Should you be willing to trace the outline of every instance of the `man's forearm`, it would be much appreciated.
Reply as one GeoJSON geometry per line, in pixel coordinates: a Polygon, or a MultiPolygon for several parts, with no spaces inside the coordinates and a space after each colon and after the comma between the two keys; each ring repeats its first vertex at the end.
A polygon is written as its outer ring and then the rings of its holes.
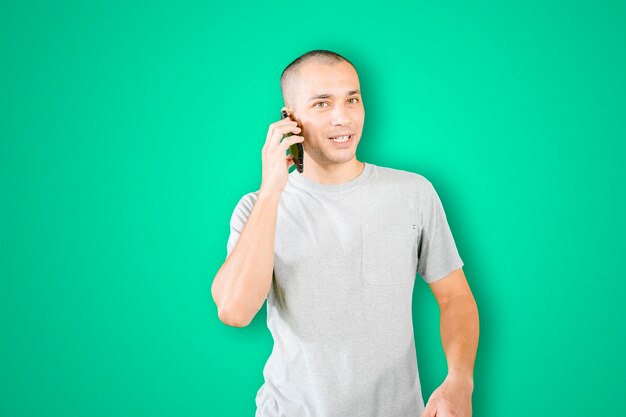
{"type": "Polygon", "coordinates": [[[260,193],[236,245],[216,275],[212,288],[213,297],[218,307],[219,314],[223,321],[239,327],[247,325],[261,307],[269,291],[271,285],[274,262],[274,251],[275,231],[280,194],[260,193]]]}
{"type": "Polygon", "coordinates": [[[448,375],[453,376],[466,381],[473,389],[473,372],[479,336],[479,320],[477,308],[474,298],[470,295],[463,295],[449,300],[445,306],[441,308],[440,328],[442,343],[448,365],[448,375]]]}

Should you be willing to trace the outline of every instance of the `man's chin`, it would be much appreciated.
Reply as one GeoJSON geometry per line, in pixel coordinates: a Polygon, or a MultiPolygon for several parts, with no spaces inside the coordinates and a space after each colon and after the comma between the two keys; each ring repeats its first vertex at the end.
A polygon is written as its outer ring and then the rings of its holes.
{"type": "Polygon", "coordinates": [[[332,163],[335,164],[343,164],[348,163],[354,160],[355,154],[352,152],[347,153],[349,152],[344,151],[341,155],[328,155],[326,159],[332,163]]]}

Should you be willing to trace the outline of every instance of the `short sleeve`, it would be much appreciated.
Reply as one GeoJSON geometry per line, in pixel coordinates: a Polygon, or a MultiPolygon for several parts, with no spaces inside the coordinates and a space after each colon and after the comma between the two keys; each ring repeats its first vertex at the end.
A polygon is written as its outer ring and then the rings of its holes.
{"type": "Polygon", "coordinates": [[[245,195],[241,198],[235,207],[230,220],[230,232],[227,243],[227,258],[234,248],[247,221],[250,215],[258,194],[256,191],[245,195]]]}
{"type": "Polygon", "coordinates": [[[424,202],[421,206],[421,231],[418,243],[418,272],[424,280],[429,284],[443,278],[456,269],[461,268],[464,264],[459,254],[440,199],[432,184],[427,181],[423,196],[424,202]]]}

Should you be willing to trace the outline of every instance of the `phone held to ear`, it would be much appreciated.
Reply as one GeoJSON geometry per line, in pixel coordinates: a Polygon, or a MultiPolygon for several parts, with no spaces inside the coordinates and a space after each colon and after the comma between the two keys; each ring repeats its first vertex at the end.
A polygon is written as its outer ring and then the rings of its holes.
{"type": "MultiPolygon", "coordinates": [[[[303,172],[303,156],[304,152],[302,143],[296,143],[290,146],[290,154],[294,161],[296,168],[300,174],[303,172]]],[[[295,121],[285,110],[281,110],[282,119],[289,118],[295,121]]],[[[292,135],[290,132],[283,136],[283,139],[292,135]]]]}

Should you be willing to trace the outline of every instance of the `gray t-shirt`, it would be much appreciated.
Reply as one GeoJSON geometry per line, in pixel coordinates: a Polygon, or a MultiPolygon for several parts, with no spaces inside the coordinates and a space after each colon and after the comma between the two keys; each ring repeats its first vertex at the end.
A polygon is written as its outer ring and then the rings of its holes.
{"type": "MultiPolygon", "coordinates": [[[[275,240],[274,276],[267,300],[267,324],[274,340],[274,347],[263,370],[264,382],[256,394],[256,417],[410,417],[420,417],[424,409],[416,357],[412,320],[412,295],[416,272],[429,284],[464,266],[451,233],[442,204],[431,182],[419,174],[365,163],[363,173],[348,182],[333,185],[316,183],[294,170],[290,174],[278,206],[275,240]]],[[[227,250],[230,255],[258,196],[257,191],[243,195],[232,214],[227,250]]]]}

